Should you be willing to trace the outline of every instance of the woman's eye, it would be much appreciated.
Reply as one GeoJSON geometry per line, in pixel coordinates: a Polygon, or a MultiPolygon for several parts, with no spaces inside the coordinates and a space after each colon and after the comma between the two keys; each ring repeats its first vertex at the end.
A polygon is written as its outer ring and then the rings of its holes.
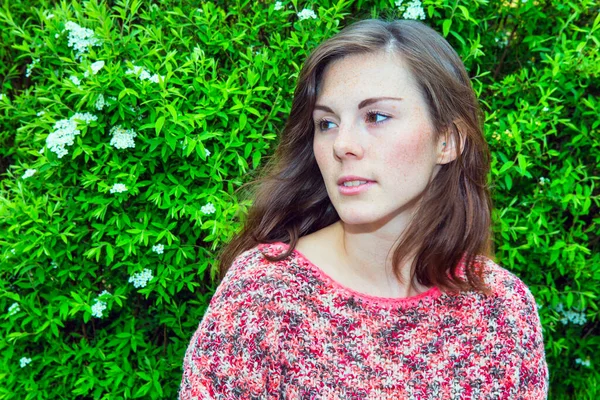
{"type": "Polygon", "coordinates": [[[378,124],[390,118],[386,115],[374,111],[372,112],[367,113],[367,118],[366,118],[368,123],[373,123],[378,124]]]}
{"type": "Polygon", "coordinates": [[[332,128],[336,125],[331,121],[326,120],[322,120],[318,122],[318,126],[321,131],[324,131],[332,128]]]}

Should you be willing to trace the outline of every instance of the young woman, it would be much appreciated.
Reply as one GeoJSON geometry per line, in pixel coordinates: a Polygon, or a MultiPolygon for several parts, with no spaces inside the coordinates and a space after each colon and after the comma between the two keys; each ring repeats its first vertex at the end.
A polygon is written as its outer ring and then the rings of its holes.
{"type": "Polygon", "coordinates": [[[462,61],[441,36],[420,22],[366,20],[351,25],[320,45],[308,58],[300,74],[291,111],[275,155],[258,190],[243,231],[224,249],[220,261],[224,276],[185,355],[179,399],[543,399],[547,397],[548,377],[541,326],[534,298],[524,282],[493,262],[491,258],[490,217],[491,204],[486,180],[489,167],[488,150],[482,134],[478,104],[462,61]]]}

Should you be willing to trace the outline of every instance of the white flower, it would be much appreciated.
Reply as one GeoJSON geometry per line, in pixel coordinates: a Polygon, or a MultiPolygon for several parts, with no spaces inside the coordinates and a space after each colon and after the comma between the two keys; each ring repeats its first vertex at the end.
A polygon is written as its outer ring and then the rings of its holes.
{"type": "Polygon", "coordinates": [[[31,358],[23,357],[19,360],[20,364],[20,367],[23,368],[29,364],[32,360],[31,358]]]}
{"type": "Polygon", "coordinates": [[[399,9],[402,6],[403,0],[397,0],[395,3],[395,4],[399,9]]]}
{"type": "Polygon", "coordinates": [[[403,18],[405,19],[418,20],[416,19],[425,20],[425,14],[420,0],[414,0],[409,2],[406,9],[403,14],[403,18]]]}
{"type": "Polygon", "coordinates": [[[101,110],[103,109],[106,104],[103,94],[100,94],[97,99],[95,103],[95,105],[96,109],[101,110]]]}
{"type": "Polygon", "coordinates": [[[73,75],[72,75],[68,78],[77,86],[79,86],[81,83],[80,79],[73,75]]]}
{"type": "Polygon", "coordinates": [[[68,42],[68,46],[75,50],[76,56],[80,61],[82,56],[82,55],[86,53],[90,46],[100,46],[101,43],[99,39],[94,36],[94,32],[90,29],[84,28],[73,22],[70,21],[65,24],[65,28],[69,33],[68,42]]]}
{"type": "Polygon", "coordinates": [[[152,75],[150,78],[147,79],[154,83],[159,83],[159,75],[157,74],[152,75]]]}
{"type": "Polygon", "coordinates": [[[277,1],[274,6],[274,10],[277,11],[278,11],[284,8],[284,7],[281,1],[277,1]]]}
{"type": "Polygon", "coordinates": [[[54,14],[48,14],[46,18],[49,19],[50,19],[54,18],[54,14]]]}
{"type": "Polygon", "coordinates": [[[211,152],[207,149],[205,147],[205,153],[206,157],[209,157],[211,154],[211,152]]]}
{"type": "Polygon", "coordinates": [[[55,38],[59,38],[60,36],[60,34],[56,33],[55,36],[55,38]]]}
{"type": "Polygon", "coordinates": [[[51,265],[53,269],[56,269],[58,266],[58,264],[54,261],[52,261],[51,265]]]}
{"type": "Polygon", "coordinates": [[[143,68],[138,66],[133,66],[133,69],[128,69],[126,72],[126,74],[131,75],[129,74],[137,75],[141,70],[142,72],[143,68]]]}
{"type": "Polygon", "coordinates": [[[156,252],[158,254],[163,254],[164,250],[164,246],[161,244],[159,244],[152,247],[152,251],[156,252]]]}
{"type": "Polygon", "coordinates": [[[99,297],[107,296],[111,296],[113,295],[106,290],[103,290],[99,295],[98,297],[101,298],[99,297]]]}
{"type": "Polygon", "coordinates": [[[126,130],[121,127],[121,125],[118,125],[111,128],[110,133],[113,136],[110,142],[111,145],[118,149],[133,148],[135,147],[135,143],[133,139],[138,135],[131,129],[126,130]]]}
{"type": "Polygon", "coordinates": [[[92,312],[92,316],[96,317],[97,318],[102,318],[103,316],[103,311],[107,308],[107,304],[101,300],[95,299],[95,303],[94,304],[91,308],[92,312]]]}
{"type": "Polygon", "coordinates": [[[44,152],[44,147],[43,147],[39,150],[39,154],[43,154],[44,152]]]}
{"type": "Polygon", "coordinates": [[[215,212],[216,210],[213,204],[209,202],[210,203],[208,203],[202,207],[201,208],[201,212],[205,214],[211,214],[215,212]]]}
{"type": "Polygon", "coordinates": [[[111,189],[110,188],[110,193],[120,193],[124,192],[128,190],[126,186],[123,184],[119,183],[115,183],[111,189]]]}
{"type": "Polygon", "coordinates": [[[137,273],[133,275],[129,278],[129,282],[133,284],[135,288],[141,288],[145,287],[150,280],[153,279],[152,271],[148,269],[145,269],[141,272],[137,273]]]}
{"type": "Polygon", "coordinates": [[[75,113],[71,118],[71,120],[79,120],[83,121],[87,124],[98,119],[97,116],[94,115],[88,112],[84,113],[75,113]]]}
{"type": "Polygon", "coordinates": [[[142,80],[146,80],[150,79],[150,74],[147,70],[143,69],[139,77],[142,80]]]}
{"type": "Polygon", "coordinates": [[[15,254],[16,249],[15,251],[14,247],[12,250],[11,248],[11,253],[14,254],[15,254]]]}
{"type": "Polygon", "coordinates": [[[587,367],[590,367],[590,360],[588,359],[584,360],[586,361],[579,359],[581,358],[578,358],[574,361],[578,364],[580,364],[587,367]]]}
{"type": "Polygon", "coordinates": [[[559,303],[554,309],[564,316],[560,321],[565,325],[571,322],[579,325],[583,325],[587,322],[587,318],[585,314],[585,308],[581,310],[575,309],[576,311],[570,309],[565,311],[563,303],[559,303]]]}
{"type": "Polygon", "coordinates": [[[314,19],[318,18],[317,17],[317,16],[313,10],[304,8],[301,12],[300,11],[297,15],[300,21],[311,18],[314,19]]]}
{"type": "Polygon", "coordinates": [[[104,67],[105,63],[104,61],[100,60],[101,61],[97,61],[91,64],[90,68],[92,69],[92,73],[95,75],[104,67]]]}
{"type": "Polygon", "coordinates": [[[37,59],[32,60],[32,63],[27,66],[26,77],[30,77],[32,71],[36,64],[39,64],[40,59],[39,58],[37,59]]]}
{"type": "Polygon", "coordinates": [[[544,107],[543,110],[545,112],[549,111],[549,108],[548,107],[544,107]]]}
{"type": "Polygon", "coordinates": [[[19,304],[15,302],[9,307],[8,312],[9,316],[11,316],[15,314],[20,311],[20,309],[19,304]]]}
{"type": "Polygon", "coordinates": [[[87,123],[98,118],[88,113],[82,114],[77,113],[69,119],[65,119],[57,121],[54,126],[54,131],[50,133],[46,139],[47,147],[53,152],[57,154],[58,158],[61,158],[69,152],[65,148],[66,145],[73,145],[75,136],[81,133],[77,128],[77,124],[76,119],[81,119],[87,123]]]}
{"type": "Polygon", "coordinates": [[[25,173],[23,174],[22,179],[26,179],[34,175],[37,170],[35,169],[27,169],[25,173]]]}
{"type": "Polygon", "coordinates": [[[39,117],[45,114],[45,111],[41,111],[36,114],[38,117],[39,117]]]}
{"type": "Polygon", "coordinates": [[[125,74],[132,75],[138,75],[139,73],[139,79],[143,81],[144,80],[148,80],[155,83],[158,83],[160,78],[164,80],[164,76],[161,76],[157,74],[151,75],[149,71],[148,71],[142,67],[136,66],[134,66],[133,69],[128,69],[125,74]]]}
{"type": "Polygon", "coordinates": [[[550,180],[544,177],[540,177],[539,182],[539,184],[543,186],[544,185],[550,182],[550,180]]]}

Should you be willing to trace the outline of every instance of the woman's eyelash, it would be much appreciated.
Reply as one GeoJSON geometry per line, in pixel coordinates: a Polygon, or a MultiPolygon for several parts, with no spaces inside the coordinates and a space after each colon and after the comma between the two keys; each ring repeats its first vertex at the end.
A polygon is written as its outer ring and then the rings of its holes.
{"type": "MultiPolygon", "coordinates": [[[[367,111],[366,116],[367,122],[373,118],[375,118],[375,120],[369,123],[372,123],[378,125],[384,122],[388,119],[390,118],[390,116],[386,114],[380,112],[376,110],[371,110],[367,111]],[[377,121],[375,117],[380,116],[385,117],[385,119],[381,121],[377,121]]],[[[331,121],[325,118],[322,118],[316,122],[317,127],[321,130],[326,130],[329,128],[325,128],[324,129],[323,124],[333,123],[333,121],[331,121]]]]}
{"type": "Polygon", "coordinates": [[[374,117],[376,118],[378,115],[387,118],[381,121],[378,121],[375,119],[376,120],[371,123],[377,124],[377,125],[382,123],[386,121],[386,120],[390,118],[390,116],[386,114],[380,112],[376,110],[370,110],[366,112],[367,118],[368,119],[374,117]]]}
{"type": "Polygon", "coordinates": [[[325,124],[332,123],[332,121],[330,121],[324,118],[323,118],[318,121],[317,122],[316,124],[319,129],[319,130],[323,131],[328,129],[323,127],[324,122],[325,124]]]}

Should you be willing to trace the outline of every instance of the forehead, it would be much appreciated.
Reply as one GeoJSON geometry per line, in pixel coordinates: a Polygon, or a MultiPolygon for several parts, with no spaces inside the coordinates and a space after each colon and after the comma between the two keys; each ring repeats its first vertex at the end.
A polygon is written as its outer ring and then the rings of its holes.
{"type": "Polygon", "coordinates": [[[340,99],[351,100],[362,99],[370,97],[400,97],[404,98],[418,95],[418,90],[416,82],[406,63],[401,56],[395,53],[376,52],[374,53],[349,55],[330,63],[324,70],[317,95],[318,103],[340,99]]]}

